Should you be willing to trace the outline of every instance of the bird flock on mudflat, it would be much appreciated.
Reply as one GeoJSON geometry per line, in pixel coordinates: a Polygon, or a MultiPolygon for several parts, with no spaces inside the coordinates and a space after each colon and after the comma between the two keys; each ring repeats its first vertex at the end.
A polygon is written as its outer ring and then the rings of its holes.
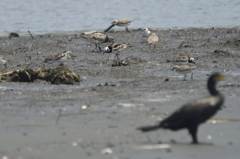
{"type": "MultiPolygon", "coordinates": [[[[125,49],[130,45],[126,43],[121,44],[116,42],[116,40],[112,37],[105,34],[103,34],[109,31],[109,30],[115,26],[124,27],[125,27],[126,31],[129,32],[128,26],[133,22],[133,20],[125,19],[117,19],[119,20],[114,20],[112,21],[110,26],[102,33],[96,31],[94,32],[86,32],[81,35],[81,38],[86,39],[90,44],[94,44],[95,46],[95,50],[92,50],[98,52],[102,52],[102,54],[109,53],[116,53],[116,55],[114,59],[116,61],[118,60],[119,65],[115,65],[115,66],[119,66],[124,65],[121,61],[119,57],[119,52],[125,49]],[[110,43],[110,44],[102,49],[100,45],[104,43],[110,43]]],[[[194,71],[197,67],[197,65],[195,62],[194,58],[187,55],[188,56],[180,56],[176,57],[173,59],[168,59],[167,62],[171,63],[173,69],[171,70],[176,70],[176,72],[184,75],[184,80],[186,80],[186,78],[187,74],[191,73],[191,79],[193,79],[193,75],[194,71]],[[192,64],[196,64],[194,66],[190,65],[192,64]]],[[[47,56],[44,61],[46,63],[52,63],[57,62],[61,65],[64,65],[64,63],[70,60],[74,59],[75,55],[70,51],[62,51],[64,52],[57,53],[53,53],[47,56]]],[[[143,42],[147,43],[152,51],[155,49],[155,46],[159,39],[158,35],[157,35],[149,30],[150,29],[146,27],[138,29],[142,31],[140,38],[141,42],[143,42]]],[[[7,61],[4,57],[0,56],[0,64],[5,65],[6,68],[7,66],[7,61]]],[[[9,36],[9,40],[13,37],[18,37],[20,36],[16,33],[10,33],[9,36]]],[[[124,61],[123,58],[122,61],[124,61]]]]}
{"type": "MultiPolygon", "coordinates": [[[[203,123],[217,113],[218,110],[223,106],[224,102],[224,97],[216,88],[217,82],[223,80],[223,75],[220,73],[212,73],[208,79],[207,84],[207,88],[210,94],[210,96],[200,99],[194,100],[185,104],[166,118],[156,125],[148,126],[141,126],[136,129],[143,132],[147,132],[159,129],[167,129],[175,131],[182,129],[187,129],[192,137],[192,143],[197,144],[198,142],[197,133],[199,125],[203,123]]],[[[122,19],[113,20],[110,26],[102,33],[96,32],[86,32],[80,36],[85,39],[90,43],[94,44],[97,52],[101,52],[102,54],[115,52],[114,66],[124,66],[128,64],[128,59],[123,59],[119,58],[119,52],[130,45],[126,43],[122,44],[117,43],[114,38],[103,33],[105,33],[115,26],[124,27],[128,33],[129,31],[128,27],[134,20],[122,19]],[[100,45],[107,42],[110,44],[102,49],[100,45]]],[[[186,80],[187,74],[191,73],[191,78],[193,81],[193,71],[198,68],[194,58],[187,55],[184,56],[179,56],[172,59],[167,59],[166,62],[171,64],[172,69],[179,73],[184,75],[184,80],[186,80]]],[[[53,53],[46,57],[44,61],[46,63],[52,63],[57,62],[61,64],[59,65],[64,65],[64,63],[75,58],[71,51],[65,51],[60,53],[53,53]]],[[[145,42],[149,45],[151,50],[155,48],[155,46],[159,39],[158,35],[152,32],[147,28],[145,27],[140,29],[142,32],[140,36],[141,40],[145,42]]],[[[7,61],[4,57],[0,56],[0,63],[6,67],[7,67],[7,61]]],[[[13,37],[18,37],[18,35],[11,33],[9,36],[10,40],[13,37]]],[[[181,45],[185,43],[183,42],[181,45]]]]}

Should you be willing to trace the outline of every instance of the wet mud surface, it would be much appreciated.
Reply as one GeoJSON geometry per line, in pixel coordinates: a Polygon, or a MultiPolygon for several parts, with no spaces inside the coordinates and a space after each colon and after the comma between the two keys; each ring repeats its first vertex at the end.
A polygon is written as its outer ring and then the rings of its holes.
{"type": "MultiPolygon", "coordinates": [[[[74,61],[68,62],[64,65],[81,77],[80,85],[54,85],[45,81],[37,80],[29,83],[0,81],[1,102],[0,113],[0,155],[10,158],[30,158],[34,159],[49,158],[89,158],[136,159],[151,158],[155,159],[172,158],[239,158],[240,137],[239,133],[240,125],[238,121],[227,121],[231,119],[239,119],[240,73],[240,30],[236,28],[221,28],[197,29],[193,28],[180,30],[152,30],[160,37],[155,49],[150,50],[148,45],[139,39],[141,32],[136,30],[110,32],[106,34],[115,38],[117,43],[130,43],[129,47],[119,53],[119,58],[126,58],[130,56],[140,58],[126,66],[112,67],[112,62],[116,53],[103,54],[93,51],[94,46],[89,46],[89,42],[80,37],[80,33],[59,35],[52,34],[42,35],[34,35],[34,40],[29,36],[8,39],[8,37],[0,37],[0,54],[8,60],[7,69],[1,64],[1,71],[4,72],[28,68],[34,69],[50,67],[54,68],[58,67],[58,63],[44,64],[44,58],[51,53],[71,50],[76,57],[74,61]],[[153,124],[159,121],[188,101],[209,95],[206,89],[206,81],[209,75],[216,71],[224,73],[226,79],[218,84],[218,88],[226,97],[225,107],[213,118],[219,118],[221,122],[210,122],[200,126],[198,134],[200,145],[190,145],[191,139],[186,130],[175,132],[161,130],[144,134],[135,130],[139,126],[153,124]],[[195,57],[198,68],[194,71],[193,80],[190,79],[190,74],[187,75],[187,80],[183,82],[183,76],[172,70],[172,66],[165,61],[179,55],[187,55],[195,57]],[[177,48],[182,41],[186,41],[181,47],[177,48]]],[[[102,48],[109,44],[101,44],[102,48]]]]}

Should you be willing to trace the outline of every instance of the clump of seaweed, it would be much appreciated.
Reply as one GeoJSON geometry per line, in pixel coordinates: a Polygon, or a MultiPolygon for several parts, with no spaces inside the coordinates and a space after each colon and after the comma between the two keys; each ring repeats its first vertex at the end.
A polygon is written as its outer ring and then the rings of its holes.
{"type": "Polygon", "coordinates": [[[37,79],[44,80],[51,83],[52,84],[76,84],[80,82],[80,76],[69,70],[67,67],[63,66],[60,66],[56,68],[43,68],[33,69],[29,68],[13,71],[8,72],[1,74],[0,73],[0,78],[1,80],[5,80],[13,82],[32,82],[37,79]]]}

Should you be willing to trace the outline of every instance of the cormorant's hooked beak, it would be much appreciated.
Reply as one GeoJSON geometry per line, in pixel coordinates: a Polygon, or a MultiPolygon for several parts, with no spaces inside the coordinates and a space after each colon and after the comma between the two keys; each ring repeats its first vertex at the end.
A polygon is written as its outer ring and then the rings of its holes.
{"type": "Polygon", "coordinates": [[[220,81],[224,79],[224,75],[222,74],[221,74],[217,77],[217,81],[220,81]]]}

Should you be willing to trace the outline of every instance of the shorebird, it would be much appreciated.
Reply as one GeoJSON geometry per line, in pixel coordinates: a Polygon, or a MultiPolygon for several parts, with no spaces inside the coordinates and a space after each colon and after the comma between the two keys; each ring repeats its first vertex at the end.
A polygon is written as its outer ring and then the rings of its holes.
{"type": "Polygon", "coordinates": [[[138,130],[142,130],[140,131],[145,132],[156,130],[161,128],[165,129],[169,129],[175,131],[182,129],[188,129],[193,141],[192,140],[193,145],[198,143],[197,133],[199,125],[203,123],[208,119],[217,113],[218,110],[220,109],[224,102],[224,96],[217,90],[216,89],[216,84],[217,82],[222,80],[223,79],[223,75],[219,73],[213,73],[209,78],[207,83],[207,87],[211,96],[207,97],[187,103],[180,108],[174,112],[168,117],[156,125],[150,126],[139,127],[138,130]]]}
{"type": "Polygon", "coordinates": [[[98,33],[90,33],[92,34],[82,35],[81,36],[81,37],[86,39],[88,41],[95,44],[97,50],[98,48],[100,52],[101,51],[102,51],[100,46],[98,45],[106,42],[113,42],[113,37],[105,35],[106,34],[98,33]]]}
{"type": "Polygon", "coordinates": [[[128,48],[126,47],[130,45],[128,44],[121,44],[114,42],[112,43],[106,47],[105,46],[103,53],[102,51],[103,55],[105,53],[110,53],[114,51],[114,52],[117,51],[119,51],[117,52],[124,50],[122,49],[128,48]]]}
{"type": "Polygon", "coordinates": [[[130,23],[134,20],[123,19],[119,19],[117,20],[113,20],[111,24],[112,25],[108,27],[104,32],[108,32],[111,28],[115,26],[115,25],[121,27],[125,27],[127,32],[129,32],[128,28],[126,27],[130,25],[130,23]]]}
{"type": "Polygon", "coordinates": [[[152,44],[155,49],[155,47],[156,42],[158,42],[158,37],[155,33],[151,33],[147,40],[148,43],[150,47],[150,49],[152,44]]]}
{"type": "Polygon", "coordinates": [[[63,66],[64,64],[64,62],[66,62],[70,60],[71,59],[73,60],[76,56],[73,55],[71,51],[65,51],[61,53],[53,53],[46,57],[44,61],[46,63],[52,63],[56,62],[60,63],[60,66],[63,66]]]}
{"type": "Polygon", "coordinates": [[[143,31],[142,32],[139,38],[141,40],[138,42],[144,42],[144,43],[148,41],[148,37],[151,35],[151,31],[146,27],[138,29],[143,31]]]}
{"type": "Polygon", "coordinates": [[[7,60],[4,58],[6,57],[0,56],[0,64],[5,66],[6,69],[7,67],[7,60]]]}
{"type": "Polygon", "coordinates": [[[146,27],[142,28],[141,27],[142,32],[140,38],[147,38],[151,35],[151,31],[146,27]]]}
{"type": "Polygon", "coordinates": [[[20,34],[16,33],[13,32],[9,34],[8,38],[11,39],[13,37],[19,37],[19,35],[20,34]]]}
{"type": "Polygon", "coordinates": [[[175,65],[181,65],[185,64],[194,63],[196,66],[195,59],[193,57],[185,56],[180,56],[176,57],[170,60],[168,60],[166,61],[175,65]]]}
{"type": "Polygon", "coordinates": [[[186,77],[188,73],[191,73],[191,78],[193,81],[193,70],[197,68],[197,66],[185,65],[174,65],[172,70],[177,70],[175,71],[181,74],[184,74],[184,79],[182,80],[186,80],[186,77]]]}

